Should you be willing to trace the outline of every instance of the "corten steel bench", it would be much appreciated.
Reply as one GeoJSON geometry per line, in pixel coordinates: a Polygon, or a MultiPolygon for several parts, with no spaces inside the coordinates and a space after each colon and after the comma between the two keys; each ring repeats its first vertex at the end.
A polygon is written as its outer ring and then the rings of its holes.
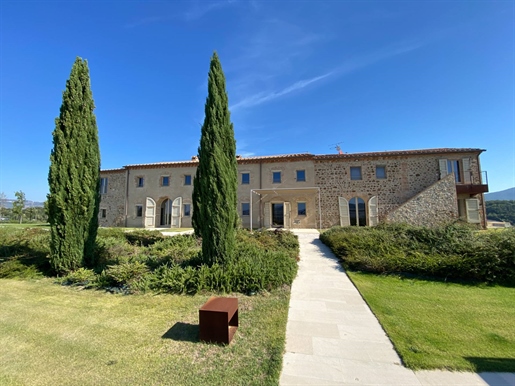
{"type": "Polygon", "coordinates": [[[238,327],[238,298],[233,298],[211,297],[199,310],[200,341],[228,344],[230,343],[238,327]]]}

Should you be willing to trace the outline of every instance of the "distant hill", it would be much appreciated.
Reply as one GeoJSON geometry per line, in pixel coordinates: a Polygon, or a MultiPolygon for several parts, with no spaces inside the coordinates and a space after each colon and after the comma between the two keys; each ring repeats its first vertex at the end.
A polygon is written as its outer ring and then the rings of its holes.
{"type": "MultiPolygon", "coordinates": [[[[25,200],[25,207],[43,207],[45,203],[41,202],[37,202],[28,200],[25,200]]],[[[14,199],[5,199],[1,204],[3,205],[0,205],[4,208],[8,208],[8,209],[12,208],[12,204],[17,200],[14,199]]]]}
{"type": "Polygon", "coordinates": [[[515,186],[514,188],[510,188],[502,191],[489,193],[484,194],[484,196],[486,201],[501,200],[515,200],[515,186]]]}

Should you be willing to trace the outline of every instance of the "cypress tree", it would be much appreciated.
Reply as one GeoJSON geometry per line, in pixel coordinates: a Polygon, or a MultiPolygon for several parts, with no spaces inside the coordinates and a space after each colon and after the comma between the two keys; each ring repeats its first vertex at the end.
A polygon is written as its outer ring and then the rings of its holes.
{"type": "Polygon", "coordinates": [[[216,51],[211,59],[208,77],[208,94],[205,106],[205,118],[202,126],[200,144],[198,151],[199,162],[194,180],[192,221],[196,236],[202,237],[202,255],[204,264],[224,263],[232,259],[235,243],[235,235],[238,218],[237,211],[237,177],[236,144],[228,106],[228,98],[225,88],[225,77],[216,51]]]}
{"type": "Polygon", "coordinates": [[[98,228],[98,214],[100,198],[100,155],[96,122],[87,61],[77,57],[73,65],[69,79],[67,80],[59,116],[55,121],[55,128],[53,132],[53,147],[50,157],[48,208],[51,231],[50,256],[52,267],[58,272],[67,272],[86,265],[93,266],[95,242],[98,228]]]}

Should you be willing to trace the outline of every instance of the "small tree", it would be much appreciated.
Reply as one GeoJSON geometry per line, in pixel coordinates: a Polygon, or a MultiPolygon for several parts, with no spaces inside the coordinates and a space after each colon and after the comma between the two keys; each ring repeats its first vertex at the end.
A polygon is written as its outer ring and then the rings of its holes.
{"type": "Polygon", "coordinates": [[[0,192],[0,218],[3,218],[5,213],[5,209],[4,211],[5,205],[7,198],[4,192],[0,192]]]}
{"type": "Polygon", "coordinates": [[[15,195],[16,199],[13,203],[12,211],[14,216],[19,218],[19,222],[21,225],[23,216],[23,210],[25,206],[25,195],[22,190],[15,192],[15,195]]]}
{"type": "Polygon", "coordinates": [[[90,84],[89,71],[87,61],[77,58],[72,68],[70,76],[67,81],[59,116],[56,120],[53,135],[53,147],[50,158],[48,207],[49,221],[51,228],[51,263],[56,272],[64,272],[76,269],[84,265],[94,265],[94,250],[98,224],[98,212],[100,197],[100,155],[98,141],[98,133],[90,84]]]}
{"type": "Polygon", "coordinates": [[[211,265],[215,263],[224,263],[232,258],[235,244],[235,233],[238,219],[237,210],[237,177],[236,144],[228,106],[228,99],[225,87],[225,77],[216,51],[211,59],[210,70],[208,76],[208,94],[205,106],[205,118],[202,126],[200,144],[198,151],[199,162],[194,180],[193,195],[193,210],[192,219],[195,235],[202,237],[202,255],[204,263],[211,265]]]}

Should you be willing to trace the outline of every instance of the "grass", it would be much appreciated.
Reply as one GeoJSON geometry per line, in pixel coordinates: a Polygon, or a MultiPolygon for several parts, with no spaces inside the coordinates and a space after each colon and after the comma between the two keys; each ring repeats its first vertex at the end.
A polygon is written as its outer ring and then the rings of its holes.
{"type": "Polygon", "coordinates": [[[28,228],[45,228],[49,229],[50,227],[48,223],[24,223],[20,224],[18,223],[14,223],[0,222],[0,227],[13,228],[23,228],[21,229],[28,228]]]}
{"type": "Polygon", "coordinates": [[[427,281],[352,272],[347,272],[352,280],[386,331],[406,366],[412,369],[441,369],[465,371],[484,371],[515,372],[515,288],[496,286],[471,286],[433,281],[427,281]]]}
{"type": "Polygon", "coordinates": [[[239,294],[239,328],[232,343],[228,346],[201,343],[198,339],[198,308],[209,298],[209,294],[192,296],[170,295],[114,295],[99,291],[57,286],[49,279],[27,281],[0,279],[0,384],[5,385],[62,385],[67,384],[96,385],[159,384],[192,385],[206,384],[213,385],[278,385],[284,346],[289,294],[289,290],[285,289],[250,297],[239,294]]]}

